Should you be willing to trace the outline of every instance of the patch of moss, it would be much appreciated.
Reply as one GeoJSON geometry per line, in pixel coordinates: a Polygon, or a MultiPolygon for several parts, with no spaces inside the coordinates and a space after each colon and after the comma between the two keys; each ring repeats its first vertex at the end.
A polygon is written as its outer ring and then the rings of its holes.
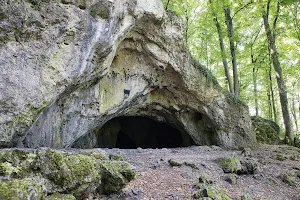
{"type": "Polygon", "coordinates": [[[285,173],[282,177],[282,181],[290,186],[295,186],[296,184],[293,178],[290,176],[286,174],[285,173]]]}
{"type": "Polygon", "coordinates": [[[240,169],[240,158],[236,156],[233,156],[229,158],[219,158],[217,161],[221,166],[224,172],[227,173],[237,173],[240,169]]]}
{"type": "Polygon", "coordinates": [[[295,172],[297,177],[300,178],[300,170],[299,170],[295,172]]]}
{"type": "Polygon", "coordinates": [[[76,200],[76,198],[71,194],[64,194],[56,193],[54,194],[53,194],[49,196],[47,196],[46,200],[76,200]]]}
{"type": "Polygon", "coordinates": [[[277,160],[282,161],[286,160],[287,158],[282,154],[277,154],[276,157],[277,160]]]}
{"type": "Polygon", "coordinates": [[[274,185],[278,185],[278,183],[276,179],[270,176],[271,177],[268,177],[269,182],[274,185]]]}
{"type": "Polygon", "coordinates": [[[100,180],[100,175],[98,172],[95,161],[90,157],[85,155],[79,154],[69,154],[65,152],[60,151],[56,151],[48,149],[46,152],[45,157],[40,160],[40,167],[45,175],[56,184],[61,186],[64,188],[75,189],[77,185],[81,185],[85,183],[89,183],[96,182],[100,180]]]}
{"type": "Polygon", "coordinates": [[[37,117],[43,110],[48,104],[48,103],[49,102],[45,101],[41,104],[43,105],[35,106],[31,104],[27,104],[26,108],[27,107],[29,108],[28,111],[20,114],[13,119],[13,121],[16,121],[23,125],[27,126],[33,123],[34,121],[37,117]]]}
{"type": "Polygon", "coordinates": [[[255,117],[251,117],[252,123],[252,129],[255,133],[256,135],[257,141],[261,143],[272,144],[277,144],[279,140],[280,127],[279,129],[279,127],[274,121],[266,119],[260,117],[254,116],[255,117]]]}
{"type": "Polygon", "coordinates": [[[0,162],[1,168],[0,173],[7,175],[5,176],[15,175],[15,177],[19,178],[23,178],[27,176],[30,170],[31,164],[34,160],[36,155],[33,153],[28,153],[28,154],[21,150],[17,149],[12,149],[14,150],[1,151],[0,154],[0,162]],[[12,169],[12,173],[8,173],[8,171],[11,171],[12,169]],[[5,171],[7,172],[5,174],[4,170],[5,171]]]}
{"type": "Polygon", "coordinates": [[[101,178],[102,183],[103,183],[101,188],[99,188],[100,192],[106,194],[117,192],[129,181],[133,179],[135,177],[135,173],[130,164],[126,162],[122,161],[107,161],[103,163],[102,176],[102,180],[101,178]]]}
{"type": "Polygon", "coordinates": [[[98,152],[92,151],[85,151],[83,152],[82,153],[82,154],[93,157],[96,159],[101,160],[107,160],[107,158],[104,152],[102,151],[96,151],[98,152]]]}
{"type": "Polygon", "coordinates": [[[110,160],[120,161],[124,161],[124,159],[122,155],[120,154],[110,154],[109,157],[110,160]]]}
{"type": "Polygon", "coordinates": [[[20,170],[20,167],[14,167],[11,163],[7,162],[3,162],[5,163],[1,163],[0,166],[0,175],[4,175],[10,177],[13,173],[17,174],[20,170]]]}
{"type": "Polygon", "coordinates": [[[199,178],[199,179],[201,182],[197,183],[194,188],[198,189],[197,190],[193,195],[192,197],[195,199],[203,199],[201,198],[210,199],[218,199],[227,200],[231,200],[224,192],[224,191],[217,188],[214,188],[211,184],[204,180],[199,178]],[[204,183],[201,183],[202,181],[204,183]]]}
{"type": "Polygon", "coordinates": [[[181,163],[180,163],[177,161],[173,159],[171,159],[168,161],[171,166],[180,166],[183,164],[181,163]]]}
{"type": "Polygon", "coordinates": [[[12,180],[2,181],[0,183],[0,199],[11,200],[17,200],[36,199],[45,199],[46,193],[41,185],[30,179],[24,179],[18,180],[20,179],[14,179],[16,180],[12,180]]]}
{"type": "MultiPolygon", "coordinates": [[[[6,176],[16,175],[8,178],[16,178],[20,181],[26,179],[23,177],[29,177],[33,175],[47,180],[52,187],[57,188],[60,192],[69,193],[79,198],[79,196],[95,192],[96,188],[103,188],[103,191],[108,194],[113,192],[117,192],[129,181],[134,178],[135,174],[131,165],[127,162],[123,161],[109,160],[102,151],[93,152],[73,153],[45,148],[41,148],[30,153],[23,150],[15,149],[4,150],[0,151],[0,174],[6,176]]],[[[13,192],[9,190],[7,194],[3,192],[1,193],[0,199],[11,199],[9,198],[3,198],[14,192],[12,187],[13,192]]],[[[5,189],[12,182],[6,182],[7,184],[3,183],[1,187],[5,189]]],[[[22,182],[16,182],[16,187],[22,182]]],[[[18,197],[18,193],[14,195],[18,197]]],[[[25,183],[28,183],[27,178],[25,183]]],[[[32,191],[36,193],[39,191],[32,191]]],[[[118,156],[117,159],[121,160],[118,156]]],[[[32,183],[35,183],[31,180],[32,183]]]]}

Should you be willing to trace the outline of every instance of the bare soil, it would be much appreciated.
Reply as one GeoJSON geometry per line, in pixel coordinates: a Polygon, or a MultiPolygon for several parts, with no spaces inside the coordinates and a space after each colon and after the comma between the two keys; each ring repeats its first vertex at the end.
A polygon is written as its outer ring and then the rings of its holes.
{"type": "Polygon", "coordinates": [[[218,187],[232,199],[240,199],[244,195],[248,195],[254,200],[300,200],[300,177],[295,173],[300,170],[300,149],[288,146],[268,145],[262,145],[250,151],[249,157],[257,159],[261,165],[261,169],[258,173],[242,175],[238,175],[236,185],[225,181],[225,177],[229,175],[224,173],[221,167],[216,160],[219,158],[237,156],[243,157],[242,151],[235,151],[222,149],[216,146],[195,146],[183,148],[167,149],[106,149],[107,154],[122,154],[126,160],[133,164],[136,168],[137,174],[134,180],[129,183],[123,190],[121,194],[111,196],[103,199],[147,199],[151,200],[166,199],[192,199],[192,196],[195,191],[194,185],[200,176],[204,175],[214,182],[211,184],[218,187]],[[180,166],[171,166],[169,162],[170,158],[183,165],[180,166]],[[292,181],[290,185],[282,180],[284,176],[289,176],[292,181]]]}

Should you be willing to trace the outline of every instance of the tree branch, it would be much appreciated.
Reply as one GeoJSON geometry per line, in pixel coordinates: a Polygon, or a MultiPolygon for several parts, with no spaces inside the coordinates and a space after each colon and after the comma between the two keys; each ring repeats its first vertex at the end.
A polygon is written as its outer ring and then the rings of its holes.
{"type": "Polygon", "coordinates": [[[166,5],[165,10],[167,10],[170,2],[170,0],[168,0],[167,4],[166,5]]]}
{"type": "Polygon", "coordinates": [[[237,14],[244,9],[253,3],[253,1],[251,1],[249,2],[240,8],[233,14],[232,19],[234,18],[236,14],[237,14]]]}

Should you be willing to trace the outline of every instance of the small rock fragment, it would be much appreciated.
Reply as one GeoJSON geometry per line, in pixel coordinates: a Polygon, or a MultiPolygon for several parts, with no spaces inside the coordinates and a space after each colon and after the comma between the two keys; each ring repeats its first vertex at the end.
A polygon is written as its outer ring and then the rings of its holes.
{"type": "Polygon", "coordinates": [[[180,163],[173,159],[171,159],[168,161],[169,163],[172,167],[175,166],[180,166],[183,164],[181,163],[180,163]]]}
{"type": "Polygon", "coordinates": [[[246,156],[251,156],[251,149],[249,148],[244,148],[242,151],[242,155],[248,157],[246,156]]]}
{"type": "Polygon", "coordinates": [[[224,180],[231,184],[235,185],[236,183],[237,185],[237,175],[235,174],[230,174],[226,176],[224,180]]]}
{"type": "Polygon", "coordinates": [[[199,169],[194,163],[192,163],[184,162],[184,166],[185,165],[194,169],[200,170],[199,169]]]}

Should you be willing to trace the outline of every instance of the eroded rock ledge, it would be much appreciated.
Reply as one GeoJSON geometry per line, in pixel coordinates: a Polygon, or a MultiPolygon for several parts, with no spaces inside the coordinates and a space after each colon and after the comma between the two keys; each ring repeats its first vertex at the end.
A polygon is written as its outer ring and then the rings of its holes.
{"type": "Polygon", "coordinates": [[[205,68],[193,61],[186,50],[183,34],[183,24],[178,17],[165,13],[161,0],[92,0],[86,1],[76,0],[28,0],[16,1],[0,0],[0,43],[0,61],[1,65],[0,78],[0,147],[45,147],[61,148],[70,147],[81,138],[87,137],[112,119],[123,116],[139,116],[170,124],[183,134],[190,136],[195,145],[214,144],[232,148],[244,147],[255,144],[255,136],[251,131],[251,123],[247,107],[223,91],[216,81],[205,68]]]}

